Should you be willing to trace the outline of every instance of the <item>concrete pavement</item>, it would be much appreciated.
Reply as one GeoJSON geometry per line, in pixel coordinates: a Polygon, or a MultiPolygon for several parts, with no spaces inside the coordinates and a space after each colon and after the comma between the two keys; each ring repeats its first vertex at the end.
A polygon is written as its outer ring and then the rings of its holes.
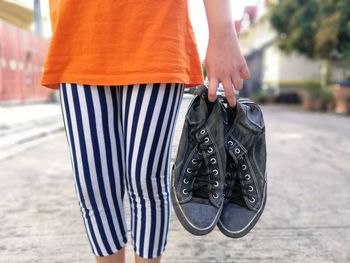
{"type": "Polygon", "coordinates": [[[26,145],[31,145],[32,141],[47,135],[63,130],[63,125],[60,107],[59,103],[41,102],[41,103],[14,105],[0,105],[0,160],[7,158],[18,153],[18,149],[22,150],[26,145]]]}
{"type": "MultiPolygon", "coordinates": [[[[230,239],[222,235],[217,228],[207,236],[197,237],[186,232],[173,214],[170,229],[167,248],[162,261],[166,263],[182,262],[187,263],[224,263],[269,262],[338,263],[350,262],[350,254],[348,246],[350,242],[350,141],[349,137],[350,119],[346,117],[326,114],[304,112],[296,108],[273,106],[264,106],[263,110],[267,127],[268,167],[268,199],[265,211],[257,225],[246,237],[239,239],[230,239]]],[[[0,262],[94,262],[86,236],[76,197],[68,148],[65,133],[61,132],[32,142],[32,146],[7,159],[0,161],[0,208],[0,262]]],[[[174,160],[186,110],[191,98],[186,95],[183,101],[176,128],[172,156],[174,160]]],[[[130,242],[127,248],[127,262],[133,262],[130,242]]]]}

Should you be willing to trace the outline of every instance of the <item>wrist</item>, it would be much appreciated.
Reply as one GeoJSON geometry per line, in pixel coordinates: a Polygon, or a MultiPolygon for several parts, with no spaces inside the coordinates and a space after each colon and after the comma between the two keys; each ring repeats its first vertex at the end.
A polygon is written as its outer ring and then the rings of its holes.
{"type": "Polygon", "coordinates": [[[233,21],[232,20],[229,20],[225,21],[219,21],[221,22],[215,25],[211,25],[209,28],[209,38],[216,38],[235,37],[237,36],[233,21]]]}
{"type": "Polygon", "coordinates": [[[225,30],[221,30],[213,31],[210,33],[209,34],[209,41],[214,43],[218,42],[219,43],[223,43],[229,41],[229,43],[238,43],[238,38],[235,29],[227,29],[225,30]]]}

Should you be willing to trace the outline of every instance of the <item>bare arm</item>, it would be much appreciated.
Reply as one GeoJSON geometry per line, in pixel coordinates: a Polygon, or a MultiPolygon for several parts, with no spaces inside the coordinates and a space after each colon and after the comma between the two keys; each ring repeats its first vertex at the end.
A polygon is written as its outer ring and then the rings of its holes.
{"type": "Polygon", "coordinates": [[[235,29],[231,11],[231,0],[203,0],[206,12],[209,30],[209,38],[206,55],[205,62],[206,67],[209,80],[209,88],[208,93],[210,101],[215,101],[217,89],[219,82],[223,84],[227,100],[230,106],[234,107],[236,103],[236,99],[234,93],[234,89],[238,90],[242,90],[242,79],[248,79],[250,76],[249,70],[240,49],[237,36],[235,29]]]}

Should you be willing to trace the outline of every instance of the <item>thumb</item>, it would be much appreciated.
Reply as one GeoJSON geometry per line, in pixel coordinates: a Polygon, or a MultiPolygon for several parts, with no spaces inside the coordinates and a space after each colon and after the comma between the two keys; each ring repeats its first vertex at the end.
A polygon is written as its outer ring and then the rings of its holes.
{"type": "Polygon", "coordinates": [[[208,98],[210,102],[214,102],[216,100],[217,96],[217,90],[219,83],[219,81],[217,79],[213,78],[209,80],[208,97],[208,98]]]}

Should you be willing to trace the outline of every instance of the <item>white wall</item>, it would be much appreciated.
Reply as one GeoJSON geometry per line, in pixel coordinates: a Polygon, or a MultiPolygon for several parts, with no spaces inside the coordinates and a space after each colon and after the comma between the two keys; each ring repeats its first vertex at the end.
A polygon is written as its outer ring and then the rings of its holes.
{"type": "MultiPolygon", "coordinates": [[[[263,88],[271,87],[279,90],[280,85],[287,85],[300,84],[306,81],[315,80],[320,80],[321,61],[316,59],[312,60],[295,52],[289,55],[286,54],[279,50],[278,46],[278,35],[271,26],[266,16],[261,18],[257,22],[246,29],[240,34],[240,45],[244,55],[248,55],[258,50],[263,50],[263,63],[262,76],[263,88]]],[[[333,64],[330,70],[330,81],[333,82],[344,80],[344,70],[339,65],[333,64]]]]}
{"type": "Polygon", "coordinates": [[[262,82],[272,82],[276,83],[280,81],[280,68],[281,66],[280,61],[281,53],[279,49],[278,49],[276,45],[273,45],[266,47],[263,52],[263,61],[262,78],[262,82]]]}
{"type": "Polygon", "coordinates": [[[270,43],[275,40],[277,36],[276,32],[272,29],[267,17],[263,17],[265,18],[262,18],[258,21],[240,34],[240,44],[243,54],[246,55],[250,54],[255,51],[260,49],[269,43],[270,43]]]}
{"type": "Polygon", "coordinates": [[[296,82],[312,80],[319,80],[320,76],[321,62],[318,60],[311,60],[305,56],[294,53],[288,55],[284,53],[281,53],[280,64],[280,81],[294,81],[296,82]]]}

